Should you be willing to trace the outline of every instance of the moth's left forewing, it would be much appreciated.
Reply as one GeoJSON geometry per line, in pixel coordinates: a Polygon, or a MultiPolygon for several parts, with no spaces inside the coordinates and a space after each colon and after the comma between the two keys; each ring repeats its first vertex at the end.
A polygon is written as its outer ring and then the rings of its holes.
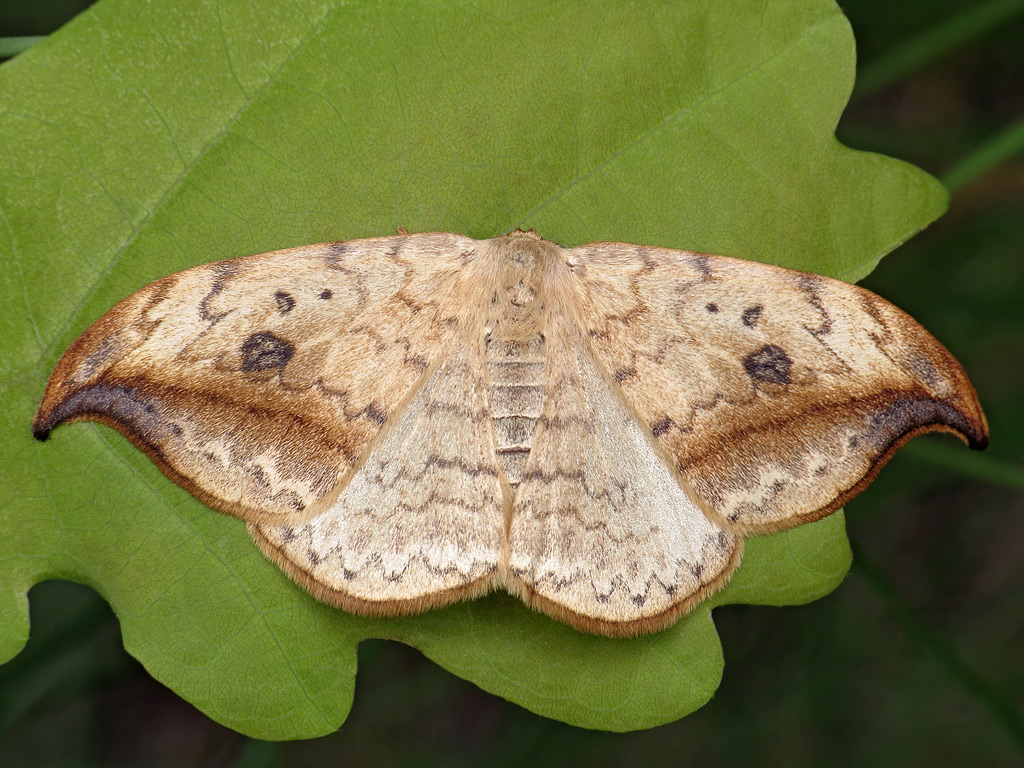
{"type": "Polygon", "coordinates": [[[987,443],[987,428],[973,389],[958,362],[912,318],[870,292],[836,280],[751,262],[712,255],[600,242],[570,251],[581,318],[596,356],[612,372],[624,395],[697,492],[737,528],[751,533],[778,530],[829,514],[861,490],[898,447],[916,433],[932,430],[955,432],[975,448],[987,443]]]}
{"type": "Polygon", "coordinates": [[[206,264],[157,280],[115,306],[81,335],[64,354],[52,373],[32,428],[41,439],[62,422],[96,420],[120,431],[151,457],[169,477],[212,507],[256,522],[285,524],[305,519],[329,504],[363,459],[388,420],[407,403],[430,366],[445,353],[461,326],[476,241],[457,235],[430,233],[315,245],[206,264]]]}

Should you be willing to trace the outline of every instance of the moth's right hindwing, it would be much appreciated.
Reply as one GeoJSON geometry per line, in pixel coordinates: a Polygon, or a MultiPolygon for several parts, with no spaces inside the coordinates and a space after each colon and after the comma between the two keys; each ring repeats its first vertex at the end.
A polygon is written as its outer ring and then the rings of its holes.
{"type": "Polygon", "coordinates": [[[742,540],[715,521],[655,444],[645,425],[631,412],[588,348],[571,306],[549,312],[544,405],[524,477],[516,496],[509,536],[509,588],[528,603],[579,628],[606,635],[625,636],[649,632],[666,626],[724,584],[740,561],[742,540]]]}

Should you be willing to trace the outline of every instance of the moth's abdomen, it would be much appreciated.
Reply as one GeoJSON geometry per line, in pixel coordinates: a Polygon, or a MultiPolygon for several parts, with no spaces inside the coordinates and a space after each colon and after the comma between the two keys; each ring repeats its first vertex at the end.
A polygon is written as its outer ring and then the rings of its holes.
{"type": "Polygon", "coordinates": [[[486,347],[486,353],[490,387],[490,409],[494,424],[496,452],[500,468],[514,491],[522,480],[533,441],[543,402],[543,383],[545,360],[544,339],[539,334],[528,340],[500,340],[489,338],[486,347]]]}

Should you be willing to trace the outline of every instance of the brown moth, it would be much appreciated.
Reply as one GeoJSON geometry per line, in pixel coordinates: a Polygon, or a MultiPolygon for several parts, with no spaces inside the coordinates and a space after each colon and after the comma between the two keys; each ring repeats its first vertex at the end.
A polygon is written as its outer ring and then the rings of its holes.
{"type": "Polygon", "coordinates": [[[415,234],[308,246],[203,265],[157,280],[110,309],[69,348],[53,371],[33,425],[40,440],[61,423],[91,419],[115,428],[151,457],[167,476],[210,506],[244,519],[257,546],[316,598],[357,614],[407,615],[501,588],[578,629],[618,637],[663,629],[725,584],[741,560],[743,538],[820,520],[860,492],[904,441],[926,430],[952,431],[978,450],[988,443],[986,422],[971,384],[952,355],[908,315],[866,290],[832,279],[727,257],[627,244],[596,243],[569,249],[519,230],[484,242],[453,234],[415,234]]]}

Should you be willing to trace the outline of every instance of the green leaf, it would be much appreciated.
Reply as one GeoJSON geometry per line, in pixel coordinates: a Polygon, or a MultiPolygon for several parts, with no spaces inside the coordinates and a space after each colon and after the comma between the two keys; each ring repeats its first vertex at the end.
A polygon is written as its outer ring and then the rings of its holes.
{"type": "MultiPolygon", "coordinates": [[[[24,644],[28,629],[26,592],[35,582],[55,576],[91,584],[109,601],[121,621],[126,648],[158,679],[226,726],[263,739],[312,737],[337,729],[351,705],[359,640],[387,636],[415,646],[451,671],[536,712],[585,727],[621,730],[644,728],[682,717],[712,697],[724,666],[709,603],[663,633],[630,641],[585,636],[498,595],[408,619],[364,620],[316,603],[255,551],[240,521],[212,512],[174,485],[118,434],[93,424],[60,428],[45,445],[32,440],[29,426],[50,369],[67,345],[114,302],[162,275],[211,260],[315,242],[409,231],[448,230],[485,238],[527,225],[563,245],[613,239],[743,256],[854,280],[944,210],[946,194],[931,177],[903,163],[842,147],[832,134],[854,80],[854,45],[848,24],[834,3],[823,0],[763,2],[413,2],[388,4],[312,0],[209,3],[104,0],[43,43],[0,67],[0,259],[0,346],[0,529],[0,653],[11,657],[24,644]]],[[[841,514],[785,534],[748,541],[745,564],[713,603],[800,603],[821,596],[840,583],[850,560],[841,514]]]]}

